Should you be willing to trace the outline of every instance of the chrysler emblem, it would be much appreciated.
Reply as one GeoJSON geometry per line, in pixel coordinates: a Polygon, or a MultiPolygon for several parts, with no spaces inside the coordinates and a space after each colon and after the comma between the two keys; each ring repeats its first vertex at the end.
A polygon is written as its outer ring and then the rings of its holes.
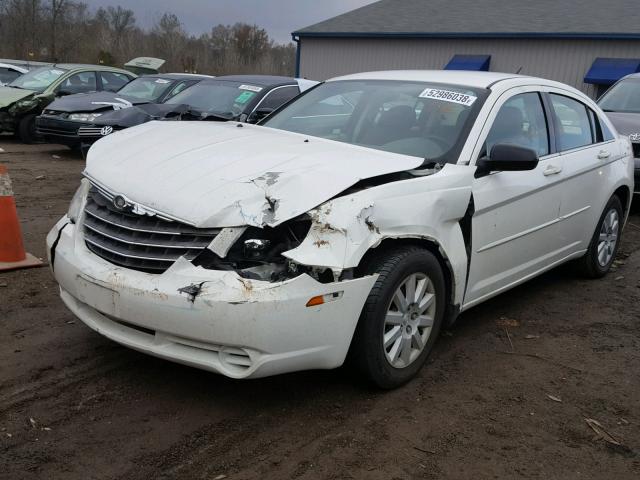
{"type": "Polygon", "coordinates": [[[112,133],[113,131],[113,127],[111,126],[106,126],[102,128],[100,132],[102,136],[106,136],[112,133]]]}
{"type": "Polygon", "coordinates": [[[123,210],[127,206],[127,202],[125,198],[123,196],[119,195],[115,197],[114,196],[113,203],[114,207],[119,210],[123,210]]]}

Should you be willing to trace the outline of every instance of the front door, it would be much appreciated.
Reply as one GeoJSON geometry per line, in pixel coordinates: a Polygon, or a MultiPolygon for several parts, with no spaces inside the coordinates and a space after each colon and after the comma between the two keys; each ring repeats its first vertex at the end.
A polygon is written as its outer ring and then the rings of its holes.
{"type": "Polygon", "coordinates": [[[540,161],[536,169],[530,171],[512,172],[498,172],[476,179],[473,184],[474,214],[472,218],[471,255],[464,307],[468,308],[534,275],[563,257],[558,231],[559,214],[561,195],[561,169],[558,156],[550,142],[550,122],[543,106],[541,94],[533,87],[527,88],[520,87],[504,94],[493,109],[474,153],[474,159],[490,153],[492,146],[502,142],[534,149],[538,154],[540,161]]]}

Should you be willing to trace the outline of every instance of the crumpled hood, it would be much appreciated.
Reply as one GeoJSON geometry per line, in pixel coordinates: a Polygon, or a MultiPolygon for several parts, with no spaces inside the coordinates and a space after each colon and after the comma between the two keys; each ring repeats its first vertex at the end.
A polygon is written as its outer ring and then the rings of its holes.
{"type": "Polygon", "coordinates": [[[0,108],[5,108],[18,101],[26,98],[30,96],[34,95],[35,92],[28,90],[10,87],[0,87],[0,108]]]}
{"type": "Polygon", "coordinates": [[[626,113],[606,112],[607,116],[620,134],[628,136],[632,134],[640,134],[640,114],[632,113],[626,113]]]}
{"type": "Polygon", "coordinates": [[[85,174],[93,181],[114,194],[121,194],[131,201],[172,218],[203,228],[242,226],[274,226],[304,213],[335,196],[362,179],[417,168],[424,161],[419,158],[385,152],[248,124],[228,123],[155,121],[112,134],[96,142],[89,152],[85,174]]]}
{"type": "Polygon", "coordinates": [[[115,92],[98,92],[77,94],[61,97],[50,104],[46,109],[62,112],[92,112],[107,109],[113,110],[141,104],[148,103],[148,101],[133,97],[120,95],[115,92]]]}

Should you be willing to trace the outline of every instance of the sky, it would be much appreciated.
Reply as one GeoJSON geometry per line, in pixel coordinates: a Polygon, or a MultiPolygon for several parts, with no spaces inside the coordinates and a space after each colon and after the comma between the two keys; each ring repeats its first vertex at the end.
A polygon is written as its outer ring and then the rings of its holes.
{"type": "Polygon", "coordinates": [[[267,30],[272,38],[278,42],[282,43],[291,41],[291,32],[368,4],[376,0],[84,0],[93,10],[101,6],[120,5],[135,12],[138,24],[144,27],[149,27],[165,12],[174,13],[180,18],[186,31],[193,34],[208,32],[212,26],[219,24],[230,24],[241,22],[258,25],[267,30]]]}

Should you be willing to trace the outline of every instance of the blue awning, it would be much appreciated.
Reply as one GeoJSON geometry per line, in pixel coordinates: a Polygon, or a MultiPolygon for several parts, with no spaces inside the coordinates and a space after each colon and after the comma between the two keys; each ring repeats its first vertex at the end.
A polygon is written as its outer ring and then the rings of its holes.
{"type": "Polygon", "coordinates": [[[629,74],[635,73],[640,71],[640,59],[616,58],[596,58],[585,77],[583,82],[591,84],[609,85],[614,83],[621,78],[629,74]]]}
{"type": "Polygon", "coordinates": [[[488,71],[489,69],[491,57],[490,55],[454,55],[453,57],[445,67],[444,70],[459,70],[482,71],[488,71]]]}

